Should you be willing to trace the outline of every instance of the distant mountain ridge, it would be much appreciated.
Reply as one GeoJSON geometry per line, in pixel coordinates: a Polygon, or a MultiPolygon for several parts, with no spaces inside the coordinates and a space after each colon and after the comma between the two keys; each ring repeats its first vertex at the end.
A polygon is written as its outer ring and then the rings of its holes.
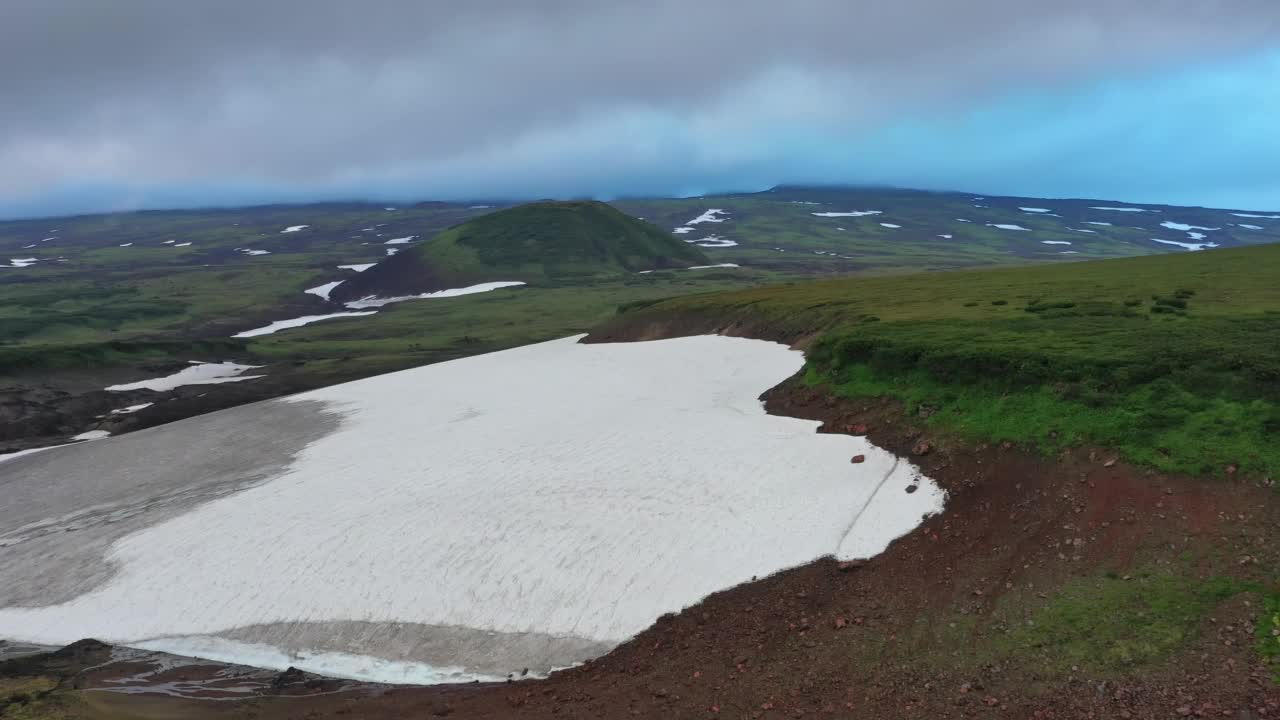
{"type": "Polygon", "coordinates": [[[545,201],[522,205],[483,215],[448,229],[417,245],[410,245],[336,288],[330,297],[341,303],[369,296],[393,296],[429,292],[493,281],[549,281],[581,279],[604,275],[686,267],[710,262],[700,250],[657,226],[628,215],[601,201],[545,201]]]}

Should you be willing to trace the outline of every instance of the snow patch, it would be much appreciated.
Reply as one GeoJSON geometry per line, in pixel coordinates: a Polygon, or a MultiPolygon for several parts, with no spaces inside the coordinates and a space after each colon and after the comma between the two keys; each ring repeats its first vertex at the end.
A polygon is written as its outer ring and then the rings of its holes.
{"type": "Polygon", "coordinates": [[[673,234],[686,234],[691,232],[695,229],[687,226],[677,227],[678,228],[673,229],[673,234]]]}
{"type": "Polygon", "coordinates": [[[243,254],[251,256],[256,256],[273,254],[271,252],[266,250],[250,249],[242,249],[243,254]]]}
{"type": "Polygon", "coordinates": [[[700,266],[691,266],[685,269],[692,270],[697,270],[719,268],[739,268],[740,265],[733,263],[723,263],[719,264],[700,266]]]}
{"type": "Polygon", "coordinates": [[[399,252],[399,248],[386,248],[386,256],[394,256],[399,252]]]}
{"type": "Polygon", "coordinates": [[[107,391],[126,391],[147,389],[159,392],[166,392],[185,385],[201,385],[243,381],[264,377],[260,375],[248,376],[241,375],[246,371],[262,366],[241,365],[230,362],[221,363],[194,363],[176,373],[163,377],[106,387],[107,391]]]}
{"type": "Polygon", "coordinates": [[[1280,215],[1267,215],[1243,213],[1232,213],[1230,214],[1236,217],[1259,219],[1280,219],[1280,215]]]}
{"type": "Polygon", "coordinates": [[[1110,227],[1114,225],[1108,222],[1092,221],[1084,221],[1083,224],[1088,224],[1098,226],[1105,226],[1110,227]]]}
{"type": "Polygon", "coordinates": [[[185,242],[181,243],[177,243],[173,246],[175,247],[184,247],[191,246],[193,242],[185,242]]]}
{"type": "Polygon", "coordinates": [[[825,217],[829,218],[840,217],[861,217],[878,215],[883,214],[883,211],[850,211],[846,212],[817,212],[810,214],[817,217],[825,217]]]}
{"type": "Polygon", "coordinates": [[[308,225],[297,225],[293,226],[289,226],[282,230],[281,234],[298,232],[307,228],[311,226],[308,225]]]}
{"type": "Polygon", "coordinates": [[[340,265],[339,264],[338,269],[351,270],[357,272],[363,272],[377,264],[375,263],[366,263],[362,264],[340,265]]]}
{"type": "Polygon", "coordinates": [[[1169,221],[1166,221],[1159,224],[1163,227],[1174,230],[1183,231],[1199,230],[1208,231],[1216,231],[1222,228],[1210,227],[1203,227],[1169,221]]]}
{"type": "Polygon", "coordinates": [[[1071,241],[1051,240],[1043,240],[1041,244],[1052,245],[1072,245],[1071,241]]]}
{"type": "Polygon", "coordinates": [[[1262,230],[1265,229],[1261,226],[1246,224],[1236,224],[1236,226],[1242,228],[1250,230],[1262,230]]]}
{"type": "Polygon", "coordinates": [[[948,234],[940,234],[936,236],[943,239],[952,239],[954,235],[948,234]]]}
{"type": "Polygon", "coordinates": [[[109,414],[116,415],[133,414],[155,404],[151,402],[148,402],[127,406],[123,408],[112,410],[109,414]]]}
{"type": "Polygon", "coordinates": [[[38,262],[39,258],[9,258],[10,261],[8,265],[0,265],[0,267],[6,267],[19,268],[28,267],[38,262]]]}
{"type": "Polygon", "coordinates": [[[702,223],[717,223],[724,222],[727,218],[728,213],[722,209],[709,209],[696,218],[687,222],[686,225],[689,226],[702,223]],[[717,217],[718,214],[727,217],[717,217]]]}
{"type": "Polygon", "coordinates": [[[1150,212],[1160,212],[1143,208],[1129,207],[1099,206],[1092,206],[1088,209],[1119,212],[1143,213],[1150,212]]]}
{"type": "Polygon", "coordinates": [[[1087,229],[1073,228],[1067,228],[1068,230],[1081,233],[1097,234],[1097,231],[1087,229]]]}
{"type": "Polygon", "coordinates": [[[305,290],[305,293],[315,295],[327,301],[332,290],[343,283],[344,281],[340,280],[331,282],[305,290]]]}
{"type": "Polygon", "coordinates": [[[488,282],[470,286],[408,296],[386,297],[369,296],[361,299],[345,303],[346,307],[353,309],[376,308],[389,304],[420,299],[432,299],[452,297],[493,291],[498,289],[526,285],[520,281],[498,281],[496,282],[488,282]]]}
{"type": "Polygon", "coordinates": [[[1199,251],[1208,248],[1215,248],[1220,246],[1216,243],[1211,242],[1207,243],[1188,243],[1184,242],[1159,239],[1152,239],[1153,242],[1181,247],[1189,251],[1199,251]]]}
{"type": "Polygon", "coordinates": [[[899,229],[903,226],[899,225],[890,223],[879,223],[883,227],[893,229],[899,229]]]}
{"type": "Polygon", "coordinates": [[[406,237],[389,239],[384,244],[390,245],[407,244],[413,241],[417,236],[410,235],[406,237]]]}
{"type": "MultiPolygon", "coordinates": [[[[273,322],[266,326],[236,333],[231,337],[238,338],[257,337],[276,333],[282,330],[303,326],[331,319],[363,316],[376,314],[376,310],[365,312],[345,312],[317,315],[310,315],[273,322]]],[[[250,378],[234,378],[237,380],[250,378]]]]}
{"type": "Polygon", "coordinates": [[[972,223],[973,221],[969,219],[957,218],[956,221],[966,223],[972,223]]]}
{"type": "Polygon", "coordinates": [[[133,245],[133,244],[134,243],[130,242],[128,243],[124,243],[119,245],[119,247],[129,247],[133,245]]]}
{"type": "Polygon", "coordinates": [[[1024,231],[1030,231],[1030,229],[1014,224],[999,224],[987,223],[988,226],[1003,230],[1024,231]]]}
{"type": "Polygon", "coordinates": [[[111,436],[110,431],[100,430],[91,430],[79,434],[71,438],[74,441],[91,441],[103,439],[111,436]]]}
{"type": "Polygon", "coordinates": [[[1018,209],[1024,212],[1029,213],[1034,213],[1038,214],[1047,213],[1051,213],[1053,210],[1044,208],[1024,207],[1019,207],[1018,209]]]}
{"type": "Polygon", "coordinates": [[[735,241],[725,239],[715,235],[711,235],[703,238],[685,242],[690,242],[702,248],[720,248],[736,246],[739,244],[735,241]]]}

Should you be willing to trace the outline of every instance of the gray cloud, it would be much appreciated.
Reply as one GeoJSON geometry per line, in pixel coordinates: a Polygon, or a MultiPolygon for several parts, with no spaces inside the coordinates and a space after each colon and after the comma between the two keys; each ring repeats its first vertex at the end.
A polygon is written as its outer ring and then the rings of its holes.
{"type": "Polygon", "coordinates": [[[975,105],[997,93],[1029,85],[1043,87],[1264,47],[1280,37],[1280,7],[1272,0],[895,0],[706,0],[610,2],[603,0],[367,0],[358,4],[344,0],[5,0],[0,19],[0,199],[35,194],[72,183],[236,183],[283,187],[388,187],[411,180],[428,191],[446,191],[451,181],[501,189],[504,172],[517,165],[559,173],[549,158],[596,148],[625,157],[601,157],[591,173],[640,172],[681,160],[710,166],[727,159],[702,155],[701,138],[721,138],[767,126],[869,126],[904,115],[932,113],[975,105]],[[679,133],[655,133],[653,128],[674,123],[679,133]]]}

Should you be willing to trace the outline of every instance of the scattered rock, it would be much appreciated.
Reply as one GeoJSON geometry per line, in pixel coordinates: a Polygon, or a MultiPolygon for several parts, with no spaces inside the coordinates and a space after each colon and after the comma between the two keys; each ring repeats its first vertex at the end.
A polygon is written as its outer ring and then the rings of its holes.
{"type": "Polygon", "coordinates": [[[919,456],[928,455],[932,449],[931,443],[921,441],[912,448],[912,454],[919,456]]]}
{"type": "Polygon", "coordinates": [[[1114,466],[1117,462],[1117,458],[1110,458],[1103,463],[1103,466],[1109,468],[1114,466]]]}
{"type": "Polygon", "coordinates": [[[864,562],[859,560],[851,560],[847,561],[842,561],[838,563],[838,570],[842,572],[847,572],[861,568],[864,564],[864,562]]]}
{"type": "Polygon", "coordinates": [[[859,454],[851,457],[851,463],[856,464],[864,463],[867,457],[863,454],[859,454]]]}
{"type": "Polygon", "coordinates": [[[273,688],[281,688],[289,685],[306,682],[307,676],[305,672],[295,667],[291,666],[284,671],[277,675],[272,681],[273,688]]]}
{"type": "Polygon", "coordinates": [[[917,491],[919,486],[915,484],[910,484],[905,489],[906,494],[912,494],[917,491]]]}

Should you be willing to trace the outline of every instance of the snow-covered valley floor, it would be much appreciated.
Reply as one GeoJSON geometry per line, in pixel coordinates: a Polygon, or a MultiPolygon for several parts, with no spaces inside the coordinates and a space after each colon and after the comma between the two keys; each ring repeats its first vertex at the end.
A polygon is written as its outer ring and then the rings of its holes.
{"type": "Polygon", "coordinates": [[[434,682],[546,672],[605,652],[658,619],[721,589],[830,554],[843,558],[868,557],[942,507],[943,493],[911,465],[857,437],[816,433],[817,422],[766,415],[757,396],[800,369],[802,355],[783,346],[756,340],[706,336],[641,343],[581,345],[571,338],[376,377],[97,441],[11,459],[0,465],[0,486],[17,490],[0,509],[0,569],[14,586],[0,590],[0,637],[51,645],[87,638],[216,659],[391,682],[434,682]]]}

